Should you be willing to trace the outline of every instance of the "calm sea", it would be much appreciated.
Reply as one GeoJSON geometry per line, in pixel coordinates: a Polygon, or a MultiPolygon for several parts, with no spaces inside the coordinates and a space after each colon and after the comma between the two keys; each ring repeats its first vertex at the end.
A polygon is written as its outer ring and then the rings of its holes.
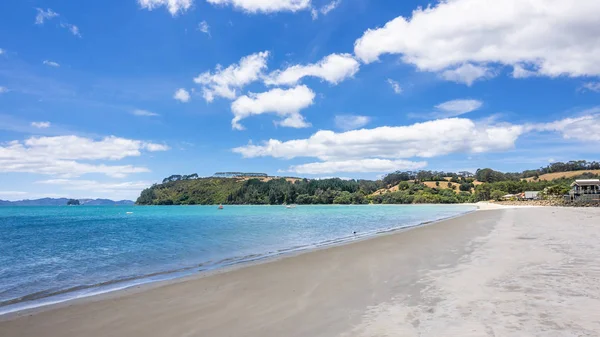
{"type": "Polygon", "coordinates": [[[391,230],[414,226],[426,222],[454,216],[474,210],[473,206],[455,205],[395,206],[299,206],[291,210],[281,206],[225,206],[225,210],[218,210],[215,206],[79,207],[0,207],[0,314],[118,289],[143,283],[188,275],[195,272],[326,245],[340,243],[391,230]]]}

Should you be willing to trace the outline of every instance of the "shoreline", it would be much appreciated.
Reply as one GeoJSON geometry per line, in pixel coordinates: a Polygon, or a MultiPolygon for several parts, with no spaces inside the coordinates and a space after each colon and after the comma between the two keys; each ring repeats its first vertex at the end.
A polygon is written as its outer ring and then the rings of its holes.
{"type": "Polygon", "coordinates": [[[10,319],[0,319],[0,334],[4,337],[21,336],[73,337],[128,336],[141,335],[149,337],[176,336],[322,336],[363,337],[380,335],[439,336],[449,333],[464,336],[500,335],[593,335],[600,330],[600,314],[594,311],[600,304],[600,290],[596,283],[600,276],[600,248],[597,243],[600,232],[593,219],[600,217],[600,210],[547,207],[502,208],[468,214],[403,231],[390,233],[349,244],[330,247],[218,272],[201,277],[195,276],[161,284],[153,284],[57,305],[48,310],[18,314],[10,319]]]}
{"type": "MultiPolygon", "coordinates": [[[[231,271],[241,268],[251,267],[258,264],[267,263],[279,260],[329,248],[347,245],[387,235],[391,235],[413,229],[438,223],[444,221],[461,217],[480,210],[497,209],[495,205],[490,207],[489,203],[463,203],[455,206],[470,206],[476,208],[453,216],[426,221],[412,225],[390,228],[316,243],[299,247],[293,247],[279,251],[256,255],[233,257],[205,266],[201,264],[174,270],[159,272],[128,279],[114,280],[92,285],[84,285],[58,291],[45,296],[41,296],[37,298],[22,300],[0,306],[0,322],[22,314],[31,314],[47,310],[51,310],[62,305],[68,305],[72,302],[78,302],[92,299],[98,297],[109,296],[114,293],[117,297],[119,292],[125,292],[133,288],[139,289],[165,285],[190,279],[207,277],[218,273],[231,271]]],[[[380,206],[400,206],[409,207],[414,205],[394,204],[384,205],[380,206]]],[[[419,204],[419,206],[439,206],[445,204],[419,204]]],[[[335,205],[339,206],[371,206],[369,205],[335,205]]],[[[278,207],[280,205],[258,205],[278,207]]],[[[34,294],[24,296],[28,297],[34,294]]]]}

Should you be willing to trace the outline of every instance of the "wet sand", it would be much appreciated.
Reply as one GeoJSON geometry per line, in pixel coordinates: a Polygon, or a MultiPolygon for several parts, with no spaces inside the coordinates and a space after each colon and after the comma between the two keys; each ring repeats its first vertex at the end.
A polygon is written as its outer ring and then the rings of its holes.
{"type": "Polygon", "coordinates": [[[481,211],[406,231],[205,276],[122,291],[66,303],[36,311],[0,317],[0,336],[94,337],[107,336],[382,336],[598,336],[600,327],[600,209],[560,208],[512,208],[481,211]]]}

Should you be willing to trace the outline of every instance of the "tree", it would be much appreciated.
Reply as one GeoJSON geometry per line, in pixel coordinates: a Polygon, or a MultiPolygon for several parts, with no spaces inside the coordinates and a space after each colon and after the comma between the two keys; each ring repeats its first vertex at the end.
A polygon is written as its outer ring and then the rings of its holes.
{"type": "Polygon", "coordinates": [[[440,182],[438,181],[436,181],[435,184],[438,188],[440,186],[440,182]]]}
{"type": "Polygon", "coordinates": [[[501,201],[506,194],[507,193],[499,190],[493,190],[490,195],[492,199],[493,199],[497,201],[501,201]]]}
{"type": "Polygon", "coordinates": [[[351,204],[352,202],[352,196],[349,192],[345,191],[343,191],[333,199],[333,203],[336,204],[351,204]]]}
{"type": "Polygon", "coordinates": [[[68,206],[76,205],[80,205],[80,204],[79,200],[75,199],[69,199],[67,203],[68,206]]]}
{"type": "Polygon", "coordinates": [[[469,192],[470,192],[472,187],[473,187],[473,184],[468,182],[463,182],[465,183],[461,183],[459,187],[460,191],[469,192]]]}

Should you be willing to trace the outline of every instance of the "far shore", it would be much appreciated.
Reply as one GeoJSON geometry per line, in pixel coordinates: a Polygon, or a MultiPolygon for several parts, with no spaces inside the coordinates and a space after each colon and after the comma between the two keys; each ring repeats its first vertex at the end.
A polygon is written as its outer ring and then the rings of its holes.
{"type": "Polygon", "coordinates": [[[478,203],[478,207],[486,212],[476,212],[408,230],[237,268],[230,268],[205,275],[158,283],[59,304],[42,310],[28,311],[0,317],[0,335],[4,337],[21,336],[77,337],[124,336],[402,336],[419,336],[594,335],[600,328],[600,289],[595,285],[600,277],[600,228],[597,224],[600,214],[599,208],[513,207],[478,203]]]}

